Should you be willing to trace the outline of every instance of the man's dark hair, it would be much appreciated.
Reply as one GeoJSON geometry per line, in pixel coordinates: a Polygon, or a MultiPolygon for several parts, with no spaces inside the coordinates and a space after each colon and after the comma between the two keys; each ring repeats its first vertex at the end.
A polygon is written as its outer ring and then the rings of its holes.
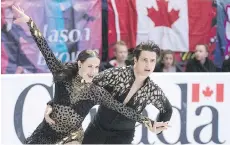
{"type": "Polygon", "coordinates": [[[154,52],[158,55],[156,56],[160,56],[160,47],[152,41],[148,41],[146,42],[142,42],[135,48],[133,53],[133,57],[136,57],[137,61],[138,60],[140,55],[142,51],[147,51],[154,52]]]}

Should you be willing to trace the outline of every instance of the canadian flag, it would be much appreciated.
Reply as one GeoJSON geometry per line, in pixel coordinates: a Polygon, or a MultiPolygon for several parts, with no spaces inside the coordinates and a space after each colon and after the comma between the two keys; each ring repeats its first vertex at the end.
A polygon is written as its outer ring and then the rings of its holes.
{"type": "Polygon", "coordinates": [[[218,102],[224,102],[224,84],[205,84],[207,85],[203,84],[202,85],[200,84],[192,84],[192,102],[200,102],[201,97],[209,99],[210,98],[215,98],[215,101],[218,102]]]}
{"type": "MultiPolygon", "coordinates": [[[[212,37],[216,36],[216,28],[212,26],[212,21],[216,14],[215,8],[212,5],[212,0],[107,0],[108,4],[108,37],[109,45],[119,40],[123,40],[127,43],[129,48],[135,48],[137,44],[144,41],[151,40],[158,44],[162,49],[169,49],[178,52],[186,52],[194,50],[194,46],[198,43],[202,43],[209,44],[212,37]]],[[[109,56],[111,57],[113,51],[109,49],[109,56]]]]}

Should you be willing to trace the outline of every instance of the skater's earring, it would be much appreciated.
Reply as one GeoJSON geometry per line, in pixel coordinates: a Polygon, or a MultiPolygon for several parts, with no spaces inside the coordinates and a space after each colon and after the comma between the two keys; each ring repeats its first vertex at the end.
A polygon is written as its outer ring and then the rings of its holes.
{"type": "Polygon", "coordinates": [[[137,63],[137,59],[135,57],[134,59],[134,63],[137,63]]]}
{"type": "Polygon", "coordinates": [[[81,61],[76,62],[78,63],[78,68],[81,68],[82,63],[81,62],[81,61]]]}

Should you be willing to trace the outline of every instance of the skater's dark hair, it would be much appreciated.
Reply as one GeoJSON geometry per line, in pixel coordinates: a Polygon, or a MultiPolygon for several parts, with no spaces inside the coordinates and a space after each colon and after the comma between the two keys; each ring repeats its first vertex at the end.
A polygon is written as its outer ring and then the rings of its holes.
{"type": "Polygon", "coordinates": [[[135,56],[138,61],[140,55],[142,51],[147,51],[154,52],[158,55],[156,56],[160,56],[160,47],[152,41],[146,41],[148,42],[143,42],[138,45],[134,50],[133,55],[134,58],[135,56]]]}
{"type": "Polygon", "coordinates": [[[64,64],[63,67],[64,68],[60,71],[55,73],[54,76],[54,82],[58,82],[66,80],[66,81],[70,80],[77,75],[78,75],[79,68],[78,63],[79,60],[82,64],[83,63],[89,58],[95,57],[99,58],[99,56],[97,52],[93,50],[82,50],[84,51],[80,52],[76,61],[77,62],[69,63],[69,62],[64,64]]]}

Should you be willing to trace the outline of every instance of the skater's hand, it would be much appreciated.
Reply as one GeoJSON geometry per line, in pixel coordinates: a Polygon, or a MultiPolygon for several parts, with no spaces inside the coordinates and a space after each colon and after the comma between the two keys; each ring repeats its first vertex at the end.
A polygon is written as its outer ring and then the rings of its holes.
{"type": "Polygon", "coordinates": [[[169,127],[170,127],[168,124],[168,122],[159,122],[149,121],[145,123],[145,126],[151,131],[157,134],[165,130],[169,127]]]}
{"type": "Polygon", "coordinates": [[[47,105],[44,116],[47,123],[51,125],[56,123],[55,122],[55,121],[50,118],[50,114],[52,113],[52,106],[48,105],[47,105]]]}
{"type": "Polygon", "coordinates": [[[155,133],[158,134],[162,132],[163,131],[169,129],[166,127],[159,127],[155,129],[157,130],[153,133],[155,133]]]}
{"type": "Polygon", "coordinates": [[[168,125],[168,122],[156,122],[152,125],[155,126],[152,128],[154,128],[153,132],[157,134],[161,133],[163,131],[169,129],[167,128],[172,126],[168,125]]]}
{"type": "Polygon", "coordinates": [[[16,23],[25,23],[29,21],[30,17],[25,14],[23,9],[22,9],[18,6],[13,5],[13,7],[12,7],[15,12],[16,12],[17,16],[15,21],[13,22],[16,23]]]}

